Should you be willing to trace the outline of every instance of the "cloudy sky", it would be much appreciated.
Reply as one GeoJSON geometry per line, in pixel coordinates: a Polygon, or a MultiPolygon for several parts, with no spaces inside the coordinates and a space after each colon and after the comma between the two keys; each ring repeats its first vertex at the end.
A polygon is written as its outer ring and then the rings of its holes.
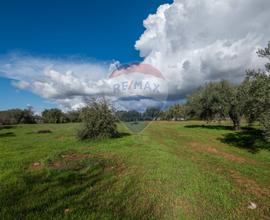
{"type": "MultiPolygon", "coordinates": [[[[33,1],[0,3],[0,23],[1,33],[0,60],[0,109],[15,107],[24,107],[29,104],[39,111],[45,108],[56,106],[66,110],[83,106],[86,99],[92,96],[105,94],[115,99],[111,93],[114,84],[108,77],[112,71],[122,64],[138,61],[144,64],[149,64],[160,71],[165,78],[167,87],[159,92],[170,102],[180,100],[199,86],[209,81],[225,79],[238,83],[244,78],[246,69],[263,67],[265,60],[257,59],[256,50],[261,47],[265,47],[270,39],[270,0],[177,0],[171,1],[155,0],[109,1],[92,1],[58,2],[48,1],[38,4],[33,1]]],[[[134,74],[130,80],[138,80],[138,75],[134,74]]],[[[151,83],[154,79],[148,76],[147,80],[151,83]]],[[[145,102],[145,95],[139,102],[145,102]]]]}

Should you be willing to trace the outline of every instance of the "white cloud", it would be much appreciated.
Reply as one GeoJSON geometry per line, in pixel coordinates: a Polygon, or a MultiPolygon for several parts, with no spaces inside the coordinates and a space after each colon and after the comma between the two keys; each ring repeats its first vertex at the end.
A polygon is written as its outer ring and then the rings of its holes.
{"type": "MultiPolygon", "coordinates": [[[[238,83],[244,78],[246,69],[262,67],[265,62],[257,57],[256,53],[257,47],[264,47],[270,39],[270,0],[175,0],[174,3],[161,5],[155,14],[151,15],[144,21],[145,31],[134,46],[144,58],[144,63],[150,64],[160,71],[166,79],[167,85],[160,87],[163,101],[169,93],[170,103],[175,99],[180,99],[190,92],[206,82],[212,80],[227,79],[238,83]]],[[[108,79],[109,73],[120,65],[119,62],[99,62],[87,59],[71,58],[56,59],[45,57],[30,56],[15,53],[0,56],[0,75],[13,79],[13,85],[20,89],[27,89],[46,99],[57,103],[64,109],[69,109],[82,107],[90,97],[101,95],[109,96],[114,103],[118,98],[112,92],[115,83],[123,82],[130,86],[130,80],[137,80],[143,77],[135,74],[130,79],[128,74],[121,78],[108,79]]],[[[144,96],[148,94],[141,91],[129,99],[121,99],[117,104],[127,109],[133,108],[142,109],[148,103],[157,104],[154,100],[144,96]]],[[[145,81],[155,83],[157,79],[144,78],[145,81]]]]}
{"type": "Polygon", "coordinates": [[[111,100],[116,106],[120,106],[124,109],[133,108],[143,108],[146,104],[153,103],[150,99],[163,97],[167,94],[166,90],[167,88],[158,84],[159,79],[152,76],[146,76],[140,73],[126,74],[120,76],[109,78],[110,73],[120,65],[119,62],[105,63],[100,63],[89,60],[67,59],[55,59],[29,56],[25,56],[18,54],[11,54],[0,58],[0,74],[14,80],[12,84],[18,89],[29,90],[46,99],[56,103],[64,110],[76,109],[82,107],[92,98],[104,96],[111,100]],[[133,90],[128,88],[131,84],[131,80],[140,80],[142,83],[142,89],[133,90]],[[117,85],[121,93],[119,94],[114,92],[114,85],[117,85]],[[157,87],[161,94],[153,93],[152,90],[157,90],[157,87]],[[148,82],[149,84],[147,89],[143,89],[148,82]],[[126,100],[122,100],[123,96],[126,100]],[[134,97],[138,98],[134,101],[134,97]],[[149,100],[147,101],[147,96],[149,100]]]}
{"type": "Polygon", "coordinates": [[[25,90],[30,88],[30,84],[28,82],[24,81],[13,81],[12,84],[14,86],[18,88],[18,89],[25,90]]]}
{"type": "Polygon", "coordinates": [[[18,54],[11,54],[0,57],[0,74],[3,76],[14,80],[12,84],[19,89],[27,89],[44,98],[58,103],[63,109],[67,109],[81,107],[85,103],[85,99],[96,95],[100,95],[108,92],[109,86],[105,79],[107,78],[108,72],[110,65],[109,63],[102,63],[89,60],[77,59],[55,59],[29,56],[18,54]]]}
{"type": "Polygon", "coordinates": [[[149,63],[161,70],[161,71],[168,81],[170,90],[171,97],[181,97],[205,82],[212,80],[227,79],[237,83],[245,77],[245,69],[261,67],[264,61],[257,58],[256,51],[258,47],[264,47],[270,39],[270,0],[199,0],[176,0],[171,4],[167,4],[160,6],[155,14],[151,15],[144,21],[145,31],[135,45],[135,48],[139,50],[141,56],[145,58],[144,62],[149,63]]]}

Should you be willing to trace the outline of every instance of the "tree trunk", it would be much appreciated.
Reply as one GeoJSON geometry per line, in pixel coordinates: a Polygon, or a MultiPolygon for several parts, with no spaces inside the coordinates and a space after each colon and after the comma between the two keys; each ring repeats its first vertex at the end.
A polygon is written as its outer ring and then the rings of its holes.
{"type": "Polygon", "coordinates": [[[240,121],[236,120],[237,121],[233,121],[234,126],[234,130],[237,130],[235,131],[240,130],[240,121]]]}

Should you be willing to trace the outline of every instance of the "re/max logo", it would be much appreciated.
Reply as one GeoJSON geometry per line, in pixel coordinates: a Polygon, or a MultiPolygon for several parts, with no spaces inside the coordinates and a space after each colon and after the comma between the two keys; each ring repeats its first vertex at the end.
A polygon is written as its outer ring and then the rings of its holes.
{"type": "Polygon", "coordinates": [[[120,83],[117,83],[113,85],[113,90],[114,94],[117,94],[130,91],[133,90],[139,90],[147,92],[155,93],[156,94],[160,93],[160,85],[156,83],[145,81],[146,82],[140,81],[136,81],[132,80],[130,81],[124,81],[120,83]]]}

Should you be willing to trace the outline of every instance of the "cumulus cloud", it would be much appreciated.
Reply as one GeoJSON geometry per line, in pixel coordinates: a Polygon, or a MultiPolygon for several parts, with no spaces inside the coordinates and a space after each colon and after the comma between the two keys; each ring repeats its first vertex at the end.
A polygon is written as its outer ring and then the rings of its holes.
{"type": "Polygon", "coordinates": [[[189,93],[206,82],[216,80],[227,79],[238,84],[244,78],[246,69],[263,67],[265,61],[258,58],[256,54],[257,49],[265,46],[270,39],[270,0],[174,0],[173,4],[165,4],[160,6],[155,14],[149,15],[144,22],[145,31],[135,44],[135,48],[140,51],[140,55],[144,58],[143,64],[150,64],[161,72],[166,81],[166,86],[156,78],[138,74],[130,75],[124,75],[119,78],[112,79],[108,77],[111,72],[119,67],[120,62],[99,62],[87,59],[73,58],[63,58],[59,59],[44,57],[30,56],[16,53],[0,56],[0,75],[14,80],[13,85],[19,89],[27,89],[46,99],[57,103],[64,109],[74,109],[84,106],[88,99],[94,96],[108,96],[120,108],[129,109],[134,108],[141,110],[150,104],[156,106],[161,104],[157,101],[163,101],[168,98],[167,103],[172,103],[176,100],[183,99],[189,93]],[[116,84],[124,91],[136,84],[136,80],[144,80],[142,87],[148,88],[138,91],[133,89],[134,95],[128,91],[127,95],[132,97],[119,97],[113,93],[116,84]],[[155,98],[147,89],[160,84],[159,93],[155,98]],[[155,100],[161,96],[161,100],[155,100]]]}
{"type": "Polygon", "coordinates": [[[29,90],[46,99],[51,100],[59,104],[64,109],[68,109],[82,107],[85,103],[87,98],[94,96],[102,95],[106,93],[110,87],[106,80],[110,66],[110,64],[81,59],[73,59],[69,58],[65,59],[56,59],[30,56],[19,54],[9,54],[0,58],[0,74],[3,76],[14,80],[13,85],[19,89],[29,90]]]}
{"type": "Polygon", "coordinates": [[[256,54],[257,48],[265,46],[270,39],[270,0],[199,0],[174,0],[173,4],[165,4],[160,6],[155,14],[151,15],[144,21],[145,31],[135,45],[135,48],[140,51],[140,55],[144,58],[144,62],[148,63],[160,69],[168,81],[170,90],[169,93],[171,98],[178,99],[185,96],[189,92],[206,82],[214,80],[227,79],[238,84],[244,78],[246,69],[262,67],[264,61],[259,59],[256,54]]]}
{"type": "Polygon", "coordinates": [[[0,75],[7,77],[14,80],[12,84],[18,89],[31,91],[45,99],[55,102],[64,110],[77,109],[83,107],[91,98],[105,97],[111,101],[118,109],[137,109],[142,110],[152,103],[156,104],[155,99],[162,97],[167,94],[166,89],[162,88],[160,84],[158,84],[160,79],[151,75],[147,76],[141,73],[135,71],[140,64],[136,64],[128,70],[119,68],[120,62],[97,62],[85,59],[57,59],[28,56],[17,54],[12,54],[0,58],[0,75]],[[125,73],[119,76],[109,77],[113,71],[119,69],[119,73],[125,73]],[[127,74],[132,70],[132,74],[127,74]],[[153,91],[158,89],[158,93],[153,91]],[[131,89],[135,87],[137,89],[131,89]]]}

